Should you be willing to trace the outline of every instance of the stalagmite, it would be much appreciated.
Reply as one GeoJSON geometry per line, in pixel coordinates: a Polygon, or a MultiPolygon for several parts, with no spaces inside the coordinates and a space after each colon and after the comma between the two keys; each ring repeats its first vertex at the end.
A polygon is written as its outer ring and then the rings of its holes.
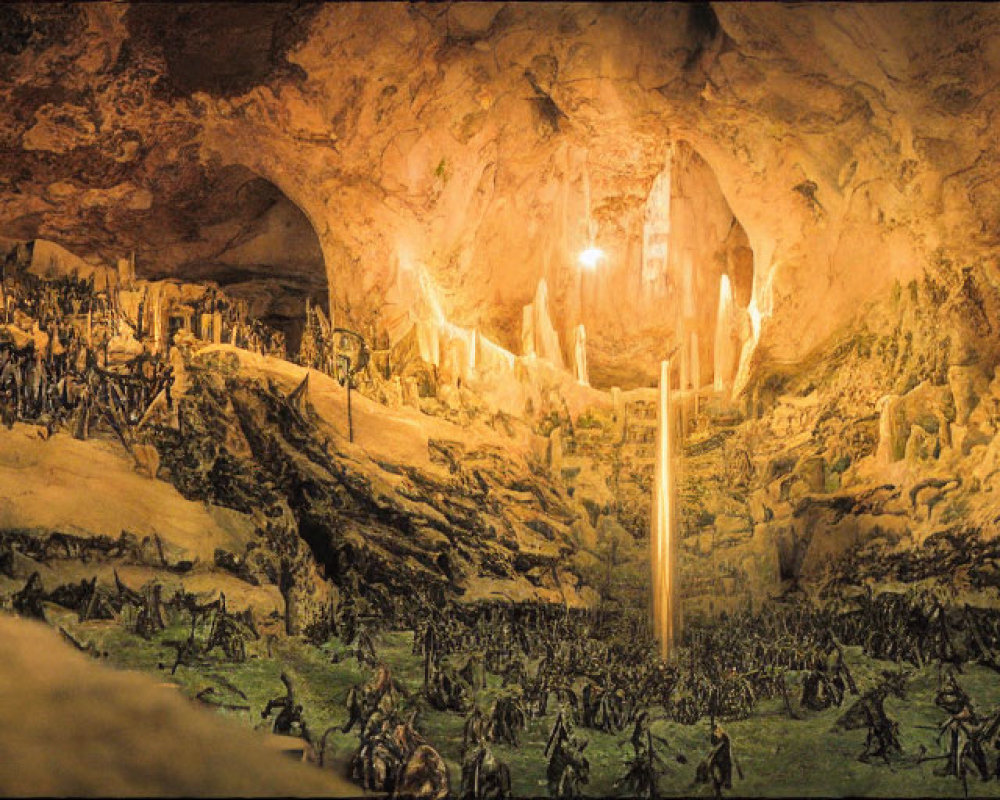
{"type": "Polygon", "coordinates": [[[690,367],[692,388],[697,392],[701,389],[701,373],[700,364],[699,341],[697,332],[692,331],[690,335],[690,367]]]}
{"type": "Polygon", "coordinates": [[[154,342],[154,352],[159,353],[161,349],[162,323],[162,292],[157,288],[154,304],[152,325],[154,342]]]}
{"type": "Polygon", "coordinates": [[[213,312],[212,319],[213,343],[219,345],[222,341],[222,316],[220,311],[213,312]]]}
{"type": "Polygon", "coordinates": [[[546,280],[542,278],[539,282],[533,303],[525,307],[522,331],[522,343],[525,355],[534,354],[549,361],[560,369],[565,366],[557,332],[551,320],[548,307],[548,293],[546,280]]]}
{"type": "Polygon", "coordinates": [[[587,364],[586,343],[586,335],[585,326],[581,323],[575,329],[574,355],[575,375],[578,382],[583,385],[589,385],[589,380],[587,364]]]}
{"type": "Polygon", "coordinates": [[[441,360],[439,330],[438,325],[432,321],[421,320],[416,323],[418,343],[421,358],[426,362],[434,366],[440,366],[441,360]]]}
{"type": "Polygon", "coordinates": [[[677,550],[673,535],[671,440],[671,424],[669,394],[670,361],[661,361],[661,368],[658,401],[656,458],[651,521],[651,555],[654,633],[659,643],[661,658],[668,659],[678,630],[678,611],[676,599],[677,574],[675,554],[677,550]]]}
{"type": "Polygon", "coordinates": [[[533,311],[533,304],[529,304],[523,307],[522,320],[522,355],[530,357],[536,355],[535,348],[534,316],[533,311]]]}
{"type": "Polygon", "coordinates": [[[181,396],[187,391],[188,384],[186,368],[184,360],[179,348],[176,346],[171,346],[169,352],[168,357],[170,365],[173,369],[173,377],[172,394],[175,399],[181,396]]]}
{"type": "Polygon", "coordinates": [[[732,332],[732,314],[733,300],[732,291],[728,275],[722,274],[720,281],[720,287],[715,338],[714,365],[714,388],[716,392],[722,392],[731,388],[733,363],[735,355],[732,332]]]}
{"type": "Polygon", "coordinates": [[[878,401],[877,408],[880,414],[879,429],[879,438],[877,450],[877,460],[885,465],[902,459],[905,453],[907,431],[899,418],[899,410],[901,398],[897,395],[885,395],[878,401]]]}

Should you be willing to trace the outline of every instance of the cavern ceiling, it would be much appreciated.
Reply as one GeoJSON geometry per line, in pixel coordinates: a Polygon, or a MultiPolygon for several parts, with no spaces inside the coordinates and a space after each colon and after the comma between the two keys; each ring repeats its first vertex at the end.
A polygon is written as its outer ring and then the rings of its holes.
{"type": "Polygon", "coordinates": [[[4,6],[0,50],[3,146],[0,150],[0,224],[9,238],[49,237],[88,257],[109,259],[135,250],[139,275],[217,275],[222,283],[257,281],[249,253],[247,275],[231,271],[233,241],[245,242],[258,193],[237,194],[251,173],[282,196],[272,216],[289,216],[296,244],[274,240],[275,294],[287,293],[289,303],[322,293],[323,270],[337,319],[358,330],[399,336],[405,319],[433,305],[448,320],[520,353],[522,312],[544,277],[567,361],[576,325],[586,325],[591,378],[598,387],[654,385],[657,365],[693,330],[704,347],[713,336],[718,274],[732,273],[751,310],[741,338],[757,340],[758,359],[785,362],[803,357],[875,293],[914,276],[936,248],[995,246],[999,222],[994,131],[997,11],[963,4],[873,5],[491,4],[139,5],[99,4],[4,6]],[[653,187],[666,170],[675,208],[671,245],[658,275],[643,238],[658,201],[653,187]],[[676,266],[691,272],[688,318],[675,307],[685,288],[664,285],[676,266]],[[577,255],[592,244],[607,255],[594,274],[581,274],[577,255]],[[315,251],[292,207],[299,209],[315,230],[322,258],[315,251]],[[399,296],[413,279],[429,297],[399,296]],[[231,212],[212,200],[215,191],[232,194],[231,212]]]}

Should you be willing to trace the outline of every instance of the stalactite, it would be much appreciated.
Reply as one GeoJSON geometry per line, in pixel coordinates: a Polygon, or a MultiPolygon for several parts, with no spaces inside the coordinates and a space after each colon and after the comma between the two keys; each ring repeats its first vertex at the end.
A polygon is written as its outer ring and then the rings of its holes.
{"type": "Polygon", "coordinates": [[[716,392],[723,392],[731,388],[733,363],[735,354],[732,335],[733,299],[732,290],[728,275],[722,274],[720,281],[720,286],[715,338],[714,363],[714,388],[716,392]]]}
{"type": "Polygon", "coordinates": [[[655,285],[662,281],[666,271],[668,262],[671,208],[671,176],[672,148],[666,159],[663,171],[656,178],[646,203],[645,216],[643,228],[642,277],[643,286],[655,285]]]}

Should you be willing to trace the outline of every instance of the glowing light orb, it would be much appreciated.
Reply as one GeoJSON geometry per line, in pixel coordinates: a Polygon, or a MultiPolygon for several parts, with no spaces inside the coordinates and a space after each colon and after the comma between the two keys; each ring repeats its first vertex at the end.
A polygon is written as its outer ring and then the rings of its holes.
{"type": "Polygon", "coordinates": [[[578,259],[581,266],[589,271],[595,270],[598,265],[599,261],[605,258],[604,252],[598,248],[592,246],[581,252],[578,259]]]}

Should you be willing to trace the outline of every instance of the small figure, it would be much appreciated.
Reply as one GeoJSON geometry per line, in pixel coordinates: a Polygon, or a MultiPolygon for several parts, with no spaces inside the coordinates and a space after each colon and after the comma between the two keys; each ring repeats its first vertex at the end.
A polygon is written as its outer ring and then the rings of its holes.
{"type": "Polygon", "coordinates": [[[733,753],[732,743],[729,734],[724,731],[720,725],[715,724],[712,731],[711,738],[712,749],[706,757],[698,766],[696,773],[696,783],[706,783],[711,781],[713,788],[713,797],[722,798],[722,789],[731,789],[733,767],[735,766],[738,776],[742,780],[744,776],[741,768],[733,753]]]}
{"type": "Polygon", "coordinates": [[[886,697],[891,694],[905,700],[906,675],[883,671],[883,682],[863,695],[835,724],[835,729],[852,730],[867,727],[868,733],[864,749],[859,757],[860,762],[867,763],[874,757],[881,757],[888,765],[891,755],[903,753],[899,738],[899,724],[888,717],[884,705],[886,697]]]}
{"type": "Polygon", "coordinates": [[[463,756],[460,795],[463,800],[502,800],[511,796],[511,781],[509,766],[497,759],[485,738],[480,738],[474,745],[466,749],[463,756]]]}
{"type": "MultiPolygon", "coordinates": [[[[668,769],[662,757],[655,752],[654,741],[667,745],[667,741],[661,737],[654,735],[651,730],[648,711],[642,710],[637,717],[630,741],[634,751],[634,757],[629,761],[626,774],[615,783],[615,787],[623,790],[631,797],[642,797],[654,800],[659,797],[657,782],[660,774],[668,769]]],[[[618,746],[624,746],[624,741],[618,746]]]]}
{"type": "Polygon", "coordinates": [[[270,700],[261,714],[261,719],[267,719],[274,709],[281,709],[274,720],[273,729],[274,734],[298,737],[310,742],[310,736],[306,724],[302,716],[302,706],[295,703],[293,684],[290,678],[286,673],[282,672],[280,678],[286,689],[286,695],[270,700]]]}
{"type": "Polygon", "coordinates": [[[582,793],[583,788],[589,781],[589,761],[582,755],[589,742],[577,738],[572,732],[572,728],[567,715],[561,709],[552,729],[544,752],[549,758],[547,770],[547,786],[550,797],[568,798],[579,797],[582,793]]]}
{"type": "Polygon", "coordinates": [[[45,593],[39,572],[35,571],[31,573],[23,588],[12,597],[13,608],[19,615],[46,621],[44,608],[42,604],[45,599],[45,593]]]}

